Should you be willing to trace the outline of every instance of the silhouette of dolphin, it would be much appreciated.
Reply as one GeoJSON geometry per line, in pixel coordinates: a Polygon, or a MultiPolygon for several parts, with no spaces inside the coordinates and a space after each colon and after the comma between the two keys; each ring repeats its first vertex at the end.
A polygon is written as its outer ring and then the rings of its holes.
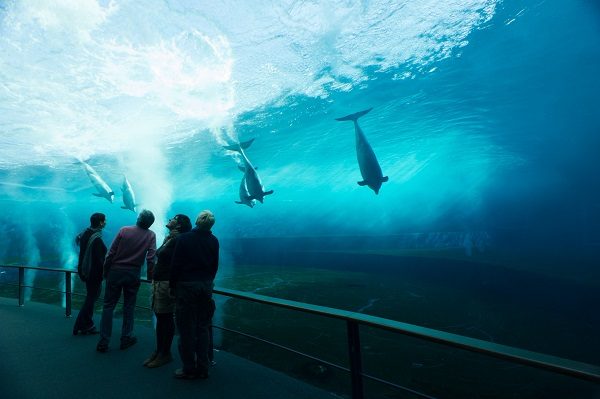
{"type": "Polygon", "coordinates": [[[114,193],[108,185],[90,165],[80,159],[79,162],[83,165],[86,172],[90,180],[98,192],[99,193],[93,193],[92,195],[103,198],[106,198],[109,202],[113,203],[114,199],[114,193]]]}
{"type": "MultiPolygon", "coordinates": [[[[236,204],[243,204],[248,206],[252,208],[255,204],[255,200],[251,198],[246,185],[246,181],[245,174],[241,181],[240,185],[239,192],[240,201],[235,201],[236,204]]],[[[245,172],[245,168],[240,167],[240,171],[241,170],[245,172]]]]}
{"type": "Polygon", "coordinates": [[[124,174],[124,179],[121,188],[123,195],[123,200],[124,206],[121,206],[121,208],[133,211],[135,214],[137,205],[135,201],[135,195],[132,188],[130,183],[124,174]]]}
{"type": "Polygon", "coordinates": [[[262,203],[266,195],[273,194],[273,190],[264,191],[264,187],[256,171],[256,168],[253,166],[243,150],[248,148],[255,139],[251,139],[251,140],[241,143],[226,146],[222,146],[228,150],[238,152],[242,157],[244,164],[244,177],[245,183],[249,196],[249,200],[255,199],[262,203]]]}
{"type": "Polygon", "coordinates": [[[363,180],[356,183],[361,186],[368,185],[377,195],[383,182],[388,182],[388,176],[383,176],[381,168],[373,151],[358,123],[358,118],[362,117],[372,110],[370,107],[369,109],[365,110],[336,119],[338,121],[353,121],[355,129],[356,145],[357,158],[360,170],[363,180]]]}

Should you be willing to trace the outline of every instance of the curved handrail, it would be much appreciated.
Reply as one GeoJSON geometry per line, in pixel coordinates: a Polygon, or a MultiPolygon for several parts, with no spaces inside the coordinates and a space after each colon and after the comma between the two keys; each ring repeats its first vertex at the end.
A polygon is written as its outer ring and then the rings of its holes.
{"type": "MultiPolygon", "coordinates": [[[[490,356],[533,367],[593,382],[600,382],[600,367],[585,363],[486,341],[383,318],[354,312],[289,300],[270,297],[258,294],[223,288],[215,287],[213,293],[221,295],[313,314],[386,330],[440,344],[490,356]]],[[[0,267],[21,268],[61,272],[77,272],[72,269],[44,267],[34,267],[22,265],[0,265],[0,267]]],[[[141,280],[148,283],[150,280],[141,280]]]]}

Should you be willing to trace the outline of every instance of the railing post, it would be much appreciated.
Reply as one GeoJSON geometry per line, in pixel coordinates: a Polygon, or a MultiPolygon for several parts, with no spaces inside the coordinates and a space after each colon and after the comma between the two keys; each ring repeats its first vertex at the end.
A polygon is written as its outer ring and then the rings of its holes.
{"type": "Polygon", "coordinates": [[[24,274],[25,270],[24,267],[20,266],[19,269],[19,275],[18,296],[18,302],[19,306],[24,306],[24,274]]]}
{"type": "Polygon", "coordinates": [[[359,329],[358,323],[354,321],[348,320],[347,323],[348,343],[352,389],[352,399],[364,399],[362,373],[362,367],[360,346],[359,329]]]}
{"type": "Polygon", "coordinates": [[[68,271],[65,274],[65,289],[66,303],[66,307],[65,314],[67,318],[71,318],[72,295],[71,278],[71,273],[72,272],[68,271]]]}

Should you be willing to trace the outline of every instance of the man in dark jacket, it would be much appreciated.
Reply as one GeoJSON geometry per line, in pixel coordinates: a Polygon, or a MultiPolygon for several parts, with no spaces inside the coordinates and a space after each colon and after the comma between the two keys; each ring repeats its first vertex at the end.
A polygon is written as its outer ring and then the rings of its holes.
{"type": "Polygon", "coordinates": [[[209,326],[214,309],[212,299],[213,282],[217,272],[219,257],[219,243],[217,238],[212,234],[211,229],[215,222],[214,214],[206,210],[200,213],[196,220],[196,227],[189,232],[179,236],[174,251],[171,266],[170,289],[175,291],[176,303],[176,321],[179,332],[179,352],[184,367],[175,371],[175,377],[184,379],[207,378],[209,363],[208,355],[209,339],[209,326]]]}
{"type": "Polygon", "coordinates": [[[125,349],[137,343],[137,338],[133,336],[134,312],[137,295],[140,285],[140,279],[141,269],[146,259],[148,276],[151,277],[155,261],[156,243],[156,234],[149,229],[155,219],[151,211],[143,210],[139,215],[135,226],[126,226],[121,228],[111,245],[110,249],[104,263],[104,275],[106,279],[104,300],[100,332],[101,336],[96,348],[100,352],[107,352],[112,332],[113,313],[122,291],[123,295],[123,325],[122,323],[120,349],[125,349]]]}
{"type": "Polygon", "coordinates": [[[94,306],[101,292],[101,288],[103,269],[103,265],[107,250],[107,248],[102,239],[102,230],[106,224],[106,218],[104,214],[100,213],[93,213],[90,218],[90,227],[76,237],[76,242],[80,248],[79,252],[78,271],[79,276],[86,285],[86,298],[73,327],[73,335],[84,334],[82,335],[99,333],[94,324],[93,318],[94,306]]]}

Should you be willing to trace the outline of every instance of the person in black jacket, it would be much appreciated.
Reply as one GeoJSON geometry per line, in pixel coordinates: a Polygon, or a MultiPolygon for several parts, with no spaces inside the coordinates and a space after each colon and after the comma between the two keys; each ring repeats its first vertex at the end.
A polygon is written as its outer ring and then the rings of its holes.
{"type": "Polygon", "coordinates": [[[166,226],[170,233],[165,238],[163,244],[156,250],[157,261],[153,272],[152,290],[152,308],[156,317],[156,350],[144,361],[143,365],[149,368],[154,368],[162,366],[172,361],[171,347],[175,331],[174,313],[175,311],[175,298],[170,294],[169,283],[171,263],[177,237],[182,234],[190,231],[192,227],[191,222],[188,216],[182,214],[178,214],[169,220],[166,226]]]}
{"type": "Polygon", "coordinates": [[[179,236],[176,243],[171,264],[170,289],[174,290],[176,301],[176,322],[179,333],[179,353],[184,367],[175,371],[175,377],[185,379],[208,378],[209,359],[208,355],[209,339],[209,327],[214,309],[212,298],[213,282],[217,272],[219,259],[219,240],[212,234],[211,229],[215,222],[212,212],[205,210],[200,213],[196,220],[196,227],[189,232],[179,236]]]}
{"type": "Polygon", "coordinates": [[[107,251],[107,248],[102,239],[102,230],[106,224],[106,216],[101,213],[93,213],[90,218],[90,227],[76,237],[76,243],[80,246],[78,266],[78,274],[81,280],[85,282],[86,286],[86,298],[73,327],[73,335],[77,335],[80,333],[84,335],[98,333],[93,320],[94,305],[100,295],[103,276],[103,265],[107,251]]]}

